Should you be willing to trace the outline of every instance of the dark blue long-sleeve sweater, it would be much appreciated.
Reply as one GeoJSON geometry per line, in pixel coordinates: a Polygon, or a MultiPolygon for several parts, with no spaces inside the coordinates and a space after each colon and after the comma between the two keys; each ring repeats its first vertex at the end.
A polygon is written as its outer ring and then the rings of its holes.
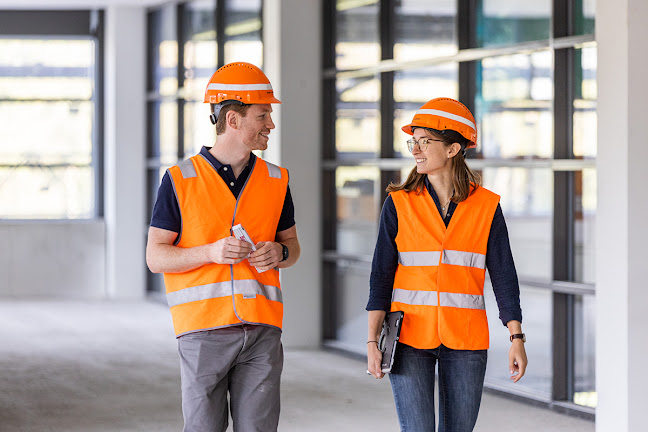
{"type": "MultiPolygon", "coordinates": [[[[511,320],[522,321],[519,284],[510,247],[507,228],[500,205],[498,203],[490,230],[487,246],[486,264],[490,277],[499,310],[499,317],[504,325],[511,320]]],[[[370,294],[366,310],[382,310],[389,311],[390,307],[395,273],[398,265],[398,252],[395,240],[398,230],[398,216],[391,195],[385,201],[381,213],[378,236],[373,258],[370,280],[370,294]]],[[[441,206],[437,195],[426,177],[425,184],[427,191],[433,199],[442,217],[441,206]]],[[[451,201],[444,222],[447,227],[456,208],[457,204],[451,201]]]]}

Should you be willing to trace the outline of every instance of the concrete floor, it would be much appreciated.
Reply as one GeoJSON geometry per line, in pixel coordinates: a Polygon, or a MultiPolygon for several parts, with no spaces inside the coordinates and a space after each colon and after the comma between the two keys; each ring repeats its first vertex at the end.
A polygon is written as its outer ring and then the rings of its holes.
{"type": "MultiPolygon", "coordinates": [[[[168,311],[163,305],[145,302],[133,303],[65,301],[18,301],[0,300],[2,323],[0,353],[0,432],[58,431],[77,432],[181,431],[182,427],[180,404],[178,357],[168,311]]],[[[388,380],[378,381],[367,376],[365,363],[327,352],[287,350],[282,385],[282,413],[279,431],[397,431],[398,425],[388,380]]],[[[476,431],[544,431],[595,431],[594,423],[520,403],[485,393],[476,431]]]]}

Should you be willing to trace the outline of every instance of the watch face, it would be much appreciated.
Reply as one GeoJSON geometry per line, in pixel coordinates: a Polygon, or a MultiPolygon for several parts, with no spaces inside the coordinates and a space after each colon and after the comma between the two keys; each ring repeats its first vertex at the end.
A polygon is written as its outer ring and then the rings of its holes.
{"type": "Polygon", "coordinates": [[[282,245],[282,261],[284,261],[287,259],[288,259],[289,254],[289,250],[287,246],[283,244],[282,245]]]}

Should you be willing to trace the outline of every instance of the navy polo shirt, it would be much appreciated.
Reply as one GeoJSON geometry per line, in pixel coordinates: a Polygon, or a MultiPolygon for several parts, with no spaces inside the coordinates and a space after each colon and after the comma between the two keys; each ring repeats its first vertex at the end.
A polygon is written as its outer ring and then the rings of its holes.
{"type": "MultiPolygon", "coordinates": [[[[159,188],[158,193],[151,220],[151,226],[179,233],[181,229],[181,218],[180,211],[168,170],[164,175],[159,188]]],[[[199,154],[205,157],[214,168],[229,187],[234,197],[238,197],[246,182],[256,159],[255,155],[251,154],[248,164],[237,178],[235,177],[231,166],[222,164],[209,152],[209,148],[203,146],[199,154]]],[[[294,207],[289,187],[288,185],[279,222],[277,228],[277,232],[288,229],[295,225],[294,214],[294,207]]]]}
{"type": "MultiPolygon", "coordinates": [[[[520,293],[517,275],[510,247],[507,228],[500,205],[498,204],[493,218],[487,243],[486,264],[499,310],[499,317],[504,325],[511,320],[522,321],[522,314],[520,304],[520,293]]],[[[389,195],[384,203],[381,213],[378,236],[372,263],[372,267],[370,279],[370,293],[366,310],[390,310],[395,273],[398,266],[398,252],[395,239],[398,232],[398,216],[392,199],[389,195]]],[[[425,184],[427,191],[433,199],[442,218],[441,204],[436,193],[426,177],[425,184]]],[[[444,222],[447,227],[458,204],[451,201],[444,222]]]]}

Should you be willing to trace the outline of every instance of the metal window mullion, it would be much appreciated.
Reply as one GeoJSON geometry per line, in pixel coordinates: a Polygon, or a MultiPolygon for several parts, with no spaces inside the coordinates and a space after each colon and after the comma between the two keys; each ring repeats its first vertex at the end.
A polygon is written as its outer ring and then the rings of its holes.
{"type": "Polygon", "coordinates": [[[95,53],[95,72],[94,111],[93,143],[92,158],[93,172],[95,173],[94,196],[94,216],[101,219],[104,215],[104,118],[104,15],[103,11],[96,11],[97,16],[96,27],[94,27],[96,48],[95,53]]]}
{"type": "Polygon", "coordinates": [[[594,35],[580,35],[568,37],[533,41],[500,46],[479,48],[461,49],[454,55],[429,57],[424,59],[405,61],[397,61],[389,60],[381,61],[378,65],[356,69],[339,70],[325,69],[322,76],[328,77],[337,76],[343,78],[353,78],[374,75],[379,72],[413,69],[419,69],[425,67],[454,62],[479,61],[486,58],[513,55],[523,53],[527,54],[533,52],[571,47],[595,46],[596,42],[594,35]]]}
{"type": "MultiPolygon", "coordinates": [[[[261,43],[261,47],[265,46],[264,45],[264,41],[263,37],[264,31],[263,29],[264,25],[264,21],[263,17],[264,15],[264,9],[265,1],[261,1],[261,3],[259,11],[259,19],[261,23],[261,26],[259,30],[259,39],[261,43]]],[[[261,59],[263,67],[265,68],[266,63],[265,58],[265,51],[262,47],[262,59],[261,59]]]]}
{"type": "Polygon", "coordinates": [[[224,49],[226,38],[225,30],[226,22],[227,4],[226,0],[216,0],[216,14],[215,18],[216,28],[217,61],[217,68],[224,66],[225,62],[225,49],[224,49]]]}
{"type": "MultiPolygon", "coordinates": [[[[459,50],[469,49],[477,47],[477,14],[478,0],[457,1],[456,30],[457,28],[457,41],[459,50]]],[[[463,104],[475,114],[475,100],[477,93],[479,76],[477,75],[478,69],[478,61],[475,60],[459,62],[458,77],[459,99],[463,104]]]]}
{"type": "MultiPolygon", "coordinates": [[[[321,278],[323,290],[320,294],[322,299],[322,340],[337,340],[338,304],[337,262],[327,262],[322,258],[322,273],[321,278]]],[[[337,209],[336,170],[322,170],[322,196],[321,201],[323,212],[320,233],[323,250],[337,250],[337,209]]],[[[336,145],[335,141],[337,97],[336,86],[336,77],[331,78],[323,78],[322,87],[322,146],[320,153],[323,160],[336,158],[336,145]]],[[[335,2],[323,1],[322,6],[322,26],[323,32],[322,45],[322,68],[335,68],[336,36],[336,11],[335,2]]]]}
{"type": "MultiPolygon", "coordinates": [[[[380,72],[380,86],[381,90],[380,99],[380,158],[394,158],[394,117],[395,105],[394,96],[394,71],[380,72]]],[[[393,58],[396,31],[395,24],[395,0],[382,0],[380,3],[379,22],[380,24],[379,28],[381,52],[381,60],[392,60],[393,58]]],[[[382,203],[387,195],[385,189],[390,183],[400,177],[398,171],[380,171],[379,188],[376,192],[377,202],[382,203]]],[[[376,211],[380,211],[379,205],[376,211]]]]}
{"type": "MultiPolygon", "coordinates": [[[[575,356],[574,333],[574,295],[554,292],[553,297],[553,364],[552,399],[560,401],[572,400],[574,391],[574,360],[575,356]]],[[[574,281],[574,171],[554,172],[553,260],[553,280],[558,281],[574,281]]],[[[554,49],[554,107],[553,114],[554,136],[554,159],[573,159],[573,86],[573,47],[554,49]]],[[[570,37],[573,33],[572,3],[561,0],[553,0],[552,38],[570,37]]]]}
{"type": "Polygon", "coordinates": [[[184,66],[184,50],[185,42],[184,21],[186,10],[184,3],[181,3],[176,6],[176,38],[178,47],[177,76],[176,74],[178,90],[176,97],[177,111],[178,116],[177,119],[177,157],[179,161],[185,158],[184,146],[184,99],[180,90],[184,88],[184,77],[185,73],[184,66]]]}

